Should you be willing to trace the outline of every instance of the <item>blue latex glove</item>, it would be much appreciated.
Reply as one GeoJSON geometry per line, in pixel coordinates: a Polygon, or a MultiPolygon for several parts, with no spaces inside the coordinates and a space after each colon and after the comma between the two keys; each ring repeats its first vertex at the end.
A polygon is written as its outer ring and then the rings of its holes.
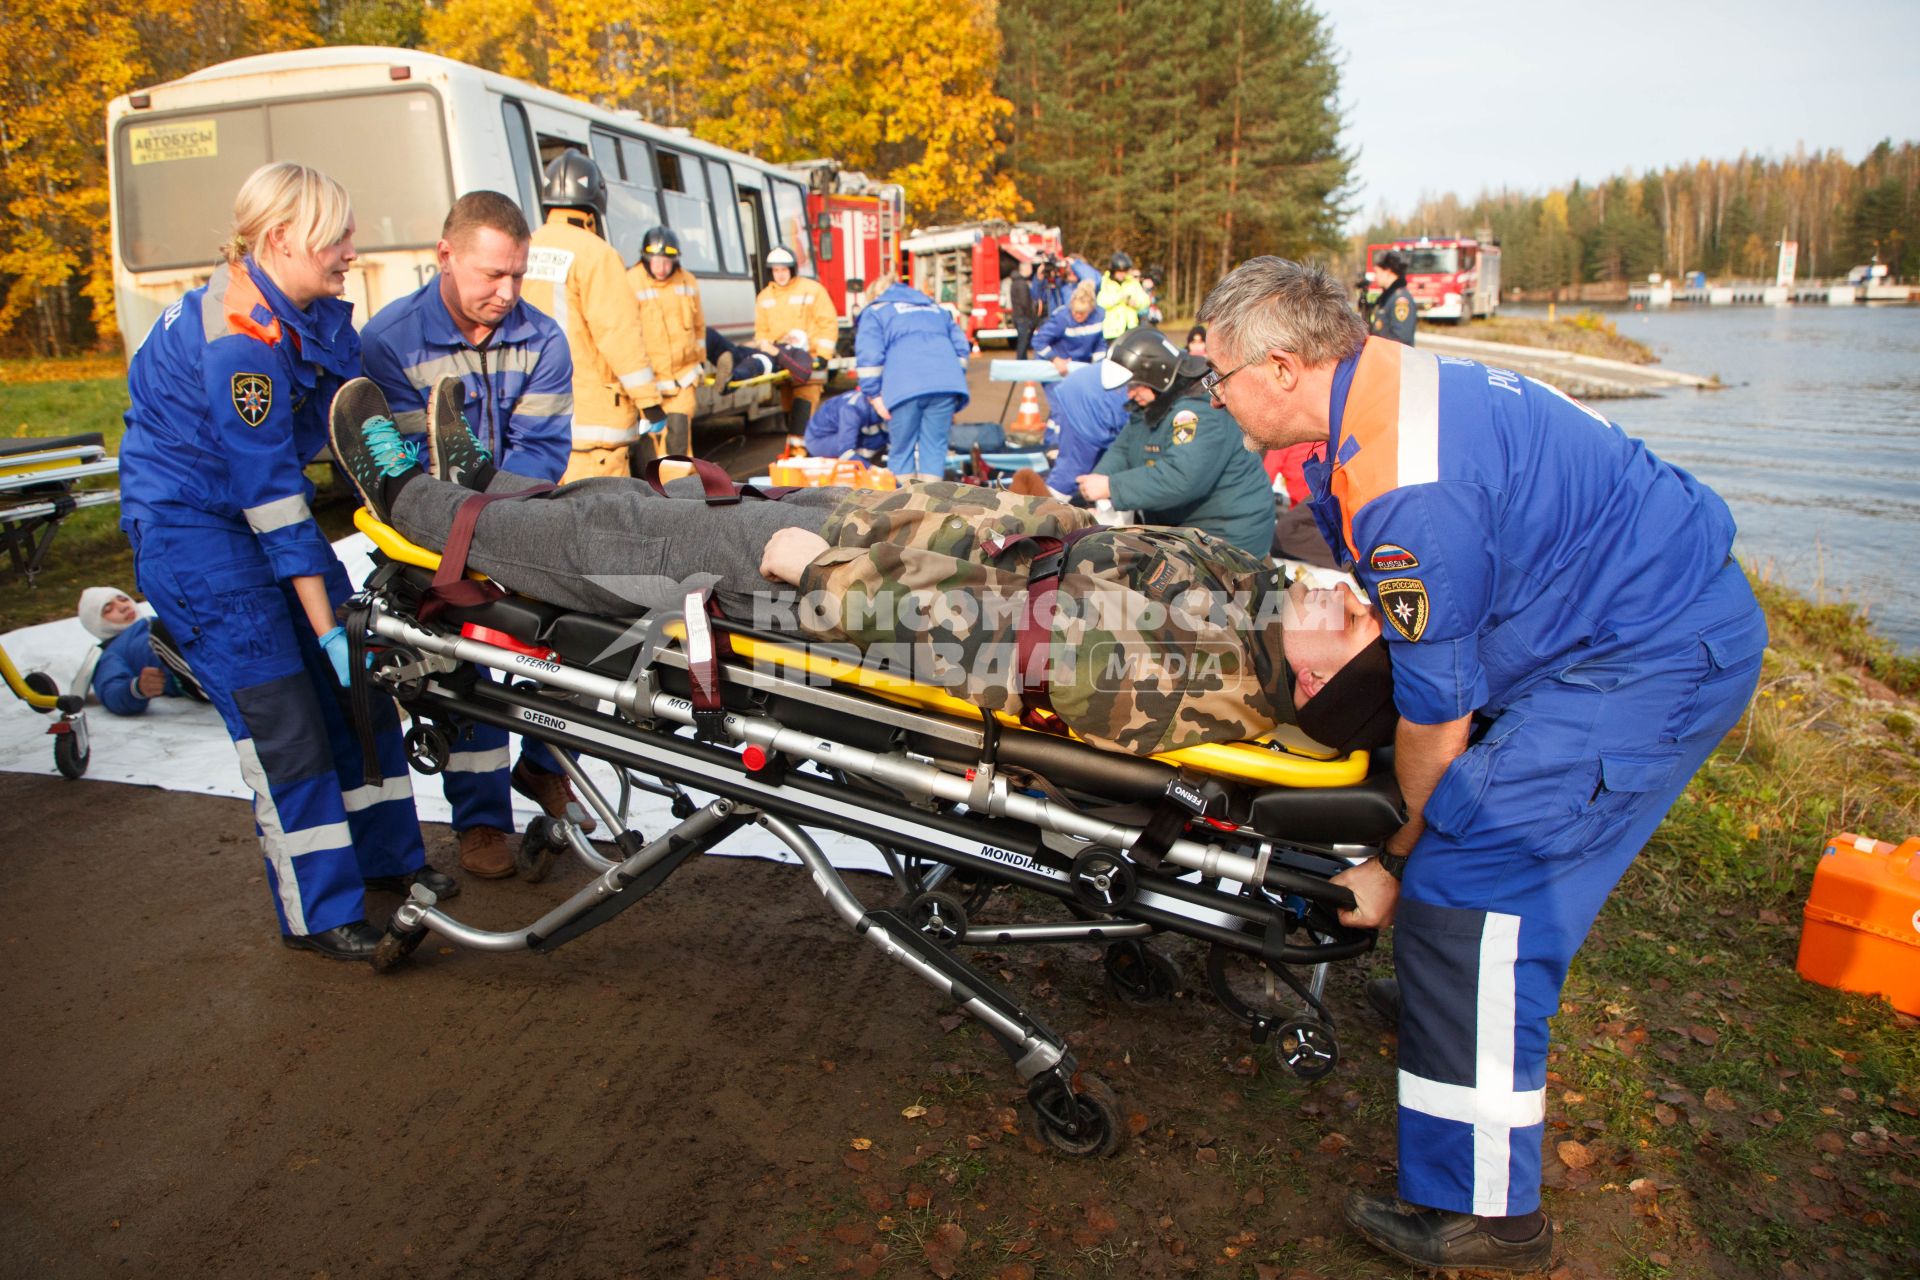
{"type": "Polygon", "coordinates": [[[343,688],[350,686],[349,642],[343,626],[337,626],[318,638],[318,642],[333,666],[336,677],[343,688]]]}

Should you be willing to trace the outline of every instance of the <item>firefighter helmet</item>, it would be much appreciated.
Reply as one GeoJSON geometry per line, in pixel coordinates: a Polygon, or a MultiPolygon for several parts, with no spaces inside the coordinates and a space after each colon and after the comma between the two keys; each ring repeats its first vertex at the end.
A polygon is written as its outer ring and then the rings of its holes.
{"type": "Polygon", "coordinates": [[[648,256],[660,255],[675,258],[680,257],[680,245],[676,234],[672,229],[662,226],[656,226],[647,231],[643,239],[642,253],[648,256]]]}
{"type": "Polygon", "coordinates": [[[604,217],[608,206],[607,189],[599,167],[592,159],[580,151],[569,149],[550,162],[545,171],[541,191],[542,209],[569,208],[590,210],[604,217]]]}
{"type": "Polygon", "coordinates": [[[1124,252],[1115,252],[1110,259],[1109,274],[1132,269],[1134,264],[1130,256],[1124,252]]]}
{"type": "Polygon", "coordinates": [[[1144,325],[1128,332],[1115,342],[1101,367],[1101,383],[1110,390],[1129,385],[1143,385],[1161,395],[1170,390],[1180,375],[1182,352],[1159,330],[1144,325]]]}
{"type": "Polygon", "coordinates": [[[777,267],[785,267],[791,269],[797,268],[797,261],[794,254],[789,250],[783,247],[776,247],[766,255],[765,264],[770,269],[777,267]]]}

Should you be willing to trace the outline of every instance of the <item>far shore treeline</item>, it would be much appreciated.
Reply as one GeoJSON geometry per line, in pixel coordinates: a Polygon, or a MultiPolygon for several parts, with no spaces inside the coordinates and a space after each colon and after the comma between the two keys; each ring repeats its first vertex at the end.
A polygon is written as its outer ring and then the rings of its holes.
{"type": "MultiPolygon", "coordinates": [[[[400,45],[445,54],[783,162],[823,156],[906,187],[913,223],[1025,216],[1062,226],[1067,244],[1097,261],[1118,247],[1161,269],[1168,312],[1187,315],[1226,266],[1257,252],[1354,261],[1344,227],[1358,205],[1360,149],[1342,141],[1342,56],[1311,0],[813,0],[766,0],[747,9],[688,0],[126,0],[2,0],[4,91],[0,104],[0,354],[67,355],[115,345],[103,112],[111,97],[239,56],[326,44],[400,45]]],[[[1506,245],[1506,281],[1523,288],[1640,277],[1649,270],[1758,274],[1782,231],[1802,242],[1802,273],[1833,274],[1878,252],[1902,274],[1920,268],[1920,157],[1908,142],[1851,165],[1839,155],[1716,162],[1539,195],[1501,194],[1464,207],[1450,195],[1379,231],[1495,231],[1506,245]]]]}

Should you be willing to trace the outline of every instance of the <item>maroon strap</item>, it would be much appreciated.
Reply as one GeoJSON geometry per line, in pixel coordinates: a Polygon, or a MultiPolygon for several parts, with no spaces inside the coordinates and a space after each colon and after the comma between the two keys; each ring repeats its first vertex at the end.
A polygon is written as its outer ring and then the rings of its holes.
{"type": "Polygon", "coordinates": [[[683,648],[687,663],[696,736],[702,740],[715,740],[723,737],[724,711],[720,674],[720,662],[733,655],[727,633],[713,626],[713,620],[721,616],[708,588],[686,594],[682,613],[686,636],[683,648]]]}
{"type": "Polygon", "coordinates": [[[1039,619],[1051,616],[1053,603],[1068,548],[1082,537],[1099,530],[1097,526],[1087,526],[1059,536],[1024,534],[990,540],[983,545],[995,558],[1023,543],[1032,543],[1037,551],[1029,572],[1028,588],[1016,628],[1016,654],[1022,709],[1021,722],[1030,728],[1064,736],[1069,728],[1052,708],[1045,643],[1050,631],[1039,619]]]}
{"type": "Polygon", "coordinates": [[[492,583],[471,581],[465,577],[468,556],[477,520],[484,510],[494,502],[544,497],[557,489],[555,484],[544,483],[509,493],[475,494],[465,499],[457,512],[442,553],[441,562],[419,611],[421,621],[430,621],[447,607],[473,607],[502,598],[506,593],[492,583]]]}
{"type": "Polygon", "coordinates": [[[641,478],[663,497],[669,497],[659,476],[664,463],[671,461],[688,463],[703,486],[703,500],[708,506],[737,504],[746,496],[776,501],[795,491],[794,486],[771,486],[763,487],[738,484],[721,468],[709,461],[681,455],[670,455],[652,459],[645,466],[641,478]]]}

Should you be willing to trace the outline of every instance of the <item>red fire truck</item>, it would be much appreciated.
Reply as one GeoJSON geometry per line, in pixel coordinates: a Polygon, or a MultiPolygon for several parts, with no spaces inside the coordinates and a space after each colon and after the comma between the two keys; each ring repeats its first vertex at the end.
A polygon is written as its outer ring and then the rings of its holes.
{"type": "Polygon", "coordinates": [[[844,321],[864,305],[867,286],[886,269],[898,270],[904,224],[904,194],[899,184],[876,183],[860,172],[841,171],[831,160],[813,160],[782,166],[805,176],[808,182],[807,213],[810,225],[808,237],[819,281],[826,287],[844,321]]]}
{"type": "Polygon", "coordinates": [[[1380,254],[1396,249],[1408,260],[1407,285],[1418,306],[1420,319],[1465,321],[1473,317],[1491,317],[1499,305],[1500,279],[1500,249],[1496,243],[1461,237],[1418,238],[1371,244],[1367,248],[1367,277],[1373,289],[1385,288],[1392,277],[1377,267],[1380,254]]]}
{"type": "Polygon", "coordinates": [[[1009,315],[1009,284],[1021,261],[1037,262],[1045,255],[1062,256],[1060,229],[1030,222],[1012,223],[997,220],[935,227],[917,231],[906,239],[903,247],[909,260],[912,286],[949,308],[976,345],[984,340],[1012,340],[1016,334],[1009,315]]]}

